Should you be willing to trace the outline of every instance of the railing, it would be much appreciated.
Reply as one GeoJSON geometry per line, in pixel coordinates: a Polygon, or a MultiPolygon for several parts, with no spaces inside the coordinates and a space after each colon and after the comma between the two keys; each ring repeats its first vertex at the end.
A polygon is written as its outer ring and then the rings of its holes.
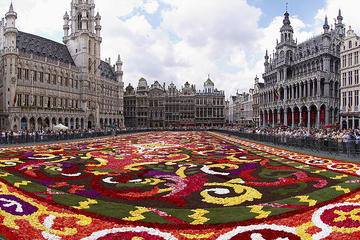
{"type": "Polygon", "coordinates": [[[299,137],[281,136],[277,136],[258,134],[248,133],[236,131],[222,130],[213,130],[215,131],[236,136],[242,138],[261,142],[274,144],[274,145],[295,147],[296,148],[307,149],[311,150],[315,152],[326,152],[332,154],[344,153],[345,154],[360,156],[360,140],[349,140],[349,142],[338,141],[331,139],[318,139],[311,137],[299,137]]]}
{"type": "Polygon", "coordinates": [[[314,152],[325,152],[331,154],[347,154],[354,156],[360,156],[360,140],[351,140],[348,142],[336,141],[332,139],[318,139],[310,137],[299,137],[279,136],[265,135],[218,129],[196,128],[184,128],[180,129],[176,128],[151,128],[147,129],[120,130],[97,131],[93,132],[69,133],[46,134],[22,135],[8,135],[5,137],[1,137],[1,145],[4,146],[11,144],[41,143],[61,141],[64,140],[72,140],[89,139],[100,137],[114,136],[124,134],[145,132],[154,131],[213,131],[232,135],[237,137],[265,143],[269,143],[280,146],[295,147],[295,148],[308,149],[314,152]]]}

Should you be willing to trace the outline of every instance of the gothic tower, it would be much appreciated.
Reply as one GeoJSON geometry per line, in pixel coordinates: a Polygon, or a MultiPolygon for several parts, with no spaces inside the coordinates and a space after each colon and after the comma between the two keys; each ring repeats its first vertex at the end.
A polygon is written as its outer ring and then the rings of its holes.
{"type": "Polygon", "coordinates": [[[101,18],[98,12],[96,16],[94,11],[95,7],[94,0],[72,0],[70,17],[66,11],[64,18],[64,36],[63,40],[73,58],[76,65],[81,68],[81,73],[87,73],[91,75],[98,73],[97,69],[100,64],[100,52],[102,39],[100,35],[101,27],[100,22],[101,18]],[[71,29],[71,33],[69,33],[69,29],[71,29]]]}
{"type": "Polygon", "coordinates": [[[3,40],[3,56],[4,66],[6,67],[5,72],[3,76],[3,99],[1,99],[2,104],[1,108],[6,111],[11,107],[15,106],[16,102],[16,88],[17,80],[16,82],[17,72],[18,57],[19,55],[18,50],[16,44],[16,39],[18,32],[15,23],[16,23],[17,15],[13,8],[12,2],[9,9],[5,16],[6,23],[5,23],[3,31],[4,35],[3,40]]]}

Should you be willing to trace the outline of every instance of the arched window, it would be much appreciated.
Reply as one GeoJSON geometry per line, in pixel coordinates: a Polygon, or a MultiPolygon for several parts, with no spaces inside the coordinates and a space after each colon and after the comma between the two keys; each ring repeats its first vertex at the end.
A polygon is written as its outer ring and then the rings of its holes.
{"type": "Polygon", "coordinates": [[[89,67],[88,65],[89,71],[90,73],[91,70],[91,63],[92,65],[91,60],[89,57],[88,63],[89,67]]]}
{"type": "Polygon", "coordinates": [[[78,30],[82,30],[81,21],[81,17],[82,19],[81,13],[79,13],[77,18],[78,24],[78,30]]]}

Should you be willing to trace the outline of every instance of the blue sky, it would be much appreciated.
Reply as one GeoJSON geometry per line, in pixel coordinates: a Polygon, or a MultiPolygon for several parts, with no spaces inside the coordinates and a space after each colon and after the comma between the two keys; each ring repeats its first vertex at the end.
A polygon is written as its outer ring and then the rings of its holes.
{"type": "Polygon", "coordinates": [[[306,23],[311,24],[314,20],[314,18],[320,8],[323,8],[327,2],[324,0],[246,0],[251,5],[261,8],[263,12],[263,14],[260,19],[259,24],[260,27],[266,27],[275,17],[280,15],[280,14],[285,12],[286,7],[286,3],[288,3],[288,10],[292,15],[296,15],[306,23]]]}
{"type": "MultiPolygon", "coordinates": [[[[227,97],[241,91],[246,91],[253,86],[255,76],[261,76],[264,69],[263,62],[266,49],[271,53],[275,47],[276,40],[280,35],[279,30],[282,24],[283,16],[287,2],[295,37],[300,42],[321,33],[325,14],[329,16],[329,23],[333,25],[333,20],[337,15],[339,7],[343,10],[344,23],[351,26],[358,32],[360,28],[358,13],[358,0],[94,0],[96,7],[102,17],[101,23],[102,27],[101,35],[103,40],[101,54],[102,59],[111,57],[113,63],[119,53],[124,63],[123,67],[125,87],[130,83],[135,86],[141,77],[147,78],[149,86],[156,80],[168,85],[173,81],[179,89],[187,81],[196,85],[200,91],[209,73],[218,89],[225,90],[227,97]]],[[[63,31],[63,17],[65,10],[69,12],[71,0],[14,0],[14,9],[18,13],[17,26],[19,30],[49,38],[62,43],[63,31]]],[[[10,0],[2,0],[0,4],[0,15],[4,16],[10,5],[10,0]]]]}

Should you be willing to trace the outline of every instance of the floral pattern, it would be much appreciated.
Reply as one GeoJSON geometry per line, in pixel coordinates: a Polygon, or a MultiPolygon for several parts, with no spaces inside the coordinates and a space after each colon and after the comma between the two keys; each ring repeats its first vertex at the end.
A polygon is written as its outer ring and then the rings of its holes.
{"type": "Polygon", "coordinates": [[[359,164],[311,156],[265,146],[210,132],[154,132],[125,135],[116,137],[50,145],[8,148],[0,149],[0,232],[3,237],[9,239],[159,239],[246,239],[264,239],[268,240],[293,239],[360,239],[360,197],[358,175],[360,171],[359,164]]]}

